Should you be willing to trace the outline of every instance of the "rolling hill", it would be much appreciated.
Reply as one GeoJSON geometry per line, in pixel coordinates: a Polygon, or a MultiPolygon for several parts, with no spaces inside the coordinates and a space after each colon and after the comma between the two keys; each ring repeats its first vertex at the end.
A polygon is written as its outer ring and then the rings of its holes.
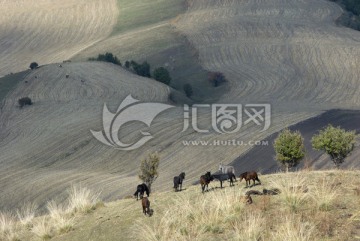
{"type": "MultiPolygon", "coordinates": [[[[220,163],[230,163],[250,150],[250,145],[186,145],[183,141],[201,141],[210,143],[233,140],[250,141],[262,140],[286,127],[306,120],[333,109],[358,110],[360,105],[359,88],[359,70],[360,32],[336,25],[335,21],[343,12],[338,5],[324,0],[314,1],[286,0],[254,1],[210,1],[206,0],[168,1],[163,9],[157,7],[165,1],[135,1],[131,4],[124,1],[67,1],[60,3],[42,0],[30,5],[24,1],[1,1],[0,36],[0,59],[3,64],[0,70],[2,75],[26,69],[32,60],[44,65],[37,69],[1,79],[0,83],[8,83],[12,76],[18,83],[4,98],[0,114],[0,187],[3,194],[0,198],[0,209],[12,209],[21,206],[23,202],[34,201],[43,206],[50,197],[61,197],[70,183],[80,183],[102,191],[102,199],[113,200],[133,193],[140,161],[150,152],[158,151],[161,158],[160,175],[154,185],[156,191],[170,190],[173,176],[185,170],[189,183],[198,180],[199,175],[209,170],[215,171],[220,163]],[[208,133],[198,133],[190,128],[182,133],[184,112],[182,104],[172,102],[170,93],[181,89],[184,82],[194,85],[194,103],[211,104],[271,104],[271,127],[263,132],[254,124],[244,125],[239,133],[219,134],[210,128],[208,133]],[[134,151],[120,151],[102,144],[92,136],[90,130],[100,131],[102,127],[102,114],[104,103],[113,113],[129,94],[140,101],[162,103],[176,106],[156,117],[150,129],[133,122],[120,131],[127,141],[139,138],[140,130],[152,132],[154,139],[134,151]],[[120,67],[107,63],[83,62],[88,58],[107,51],[115,53],[122,60],[150,61],[152,67],[167,66],[174,79],[169,87],[150,79],[139,77],[120,67]],[[229,81],[224,85],[214,89],[206,80],[208,71],[221,71],[229,81]],[[25,96],[31,97],[35,104],[21,109],[17,107],[17,99],[25,96]],[[55,64],[71,58],[72,63],[55,64]]],[[[246,159],[246,165],[239,165],[238,169],[249,168],[263,170],[274,160],[270,154],[251,164],[251,158],[246,159]]],[[[211,127],[211,110],[207,108],[198,112],[202,128],[211,127]]]]}

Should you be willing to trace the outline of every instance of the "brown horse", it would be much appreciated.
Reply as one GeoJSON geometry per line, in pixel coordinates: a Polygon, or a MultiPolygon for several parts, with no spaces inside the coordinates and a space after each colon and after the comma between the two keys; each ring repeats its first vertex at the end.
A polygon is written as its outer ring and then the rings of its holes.
{"type": "Polygon", "coordinates": [[[143,197],[142,200],[142,204],[143,212],[146,216],[147,215],[151,216],[152,214],[152,210],[150,208],[150,202],[148,198],[147,197],[143,197]]]}
{"type": "Polygon", "coordinates": [[[245,179],[246,183],[246,187],[250,186],[250,180],[253,180],[253,186],[255,186],[255,180],[259,182],[260,185],[261,183],[261,182],[258,177],[257,173],[254,171],[248,171],[250,172],[245,172],[241,174],[240,175],[239,177],[241,182],[242,179],[245,179]]]}
{"type": "Polygon", "coordinates": [[[208,185],[212,180],[213,182],[214,178],[211,174],[212,173],[208,172],[206,174],[201,176],[200,178],[200,182],[202,190],[203,193],[205,190],[205,186],[207,191],[208,189],[208,185]]]}

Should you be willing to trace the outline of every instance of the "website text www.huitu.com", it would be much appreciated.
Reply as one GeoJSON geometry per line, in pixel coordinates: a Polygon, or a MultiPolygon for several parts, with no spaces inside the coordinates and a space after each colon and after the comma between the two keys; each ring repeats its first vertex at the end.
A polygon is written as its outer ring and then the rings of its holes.
{"type": "Polygon", "coordinates": [[[264,140],[260,141],[245,141],[237,140],[233,139],[235,140],[223,140],[203,141],[199,140],[189,141],[185,141],[187,140],[182,141],[184,146],[267,146],[269,145],[269,141],[264,140]]]}

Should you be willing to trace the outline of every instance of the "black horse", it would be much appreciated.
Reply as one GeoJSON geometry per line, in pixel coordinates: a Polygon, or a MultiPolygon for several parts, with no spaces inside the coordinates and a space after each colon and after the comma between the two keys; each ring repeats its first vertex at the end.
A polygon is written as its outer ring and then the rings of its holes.
{"type": "Polygon", "coordinates": [[[221,189],[222,187],[223,180],[224,181],[229,180],[230,182],[230,187],[234,185],[234,179],[236,182],[236,178],[234,174],[230,172],[226,173],[215,173],[212,175],[213,179],[219,180],[221,185],[221,189]]]}
{"type": "Polygon", "coordinates": [[[185,172],[182,172],[179,176],[175,176],[173,179],[174,187],[172,187],[176,190],[175,191],[181,191],[182,189],[182,185],[183,181],[185,178],[185,172]],[[180,190],[179,189],[180,187],[180,190]]]}
{"type": "Polygon", "coordinates": [[[141,183],[143,184],[138,185],[135,193],[134,194],[135,198],[136,196],[136,200],[140,199],[138,198],[142,199],[144,195],[145,192],[148,197],[149,197],[150,193],[149,189],[145,183],[141,183]]]}

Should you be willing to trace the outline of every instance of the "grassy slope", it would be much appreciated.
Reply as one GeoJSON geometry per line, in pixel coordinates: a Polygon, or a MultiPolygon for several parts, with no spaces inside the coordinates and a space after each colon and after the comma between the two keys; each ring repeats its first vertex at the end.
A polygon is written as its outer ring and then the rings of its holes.
{"type": "MultiPolygon", "coordinates": [[[[260,176],[263,185],[258,185],[251,189],[259,190],[277,187],[283,192],[277,196],[252,196],[254,203],[248,206],[242,203],[240,199],[248,189],[244,188],[244,182],[237,182],[235,187],[229,188],[227,182],[223,190],[218,189],[219,182],[211,182],[209,193],[201,194],[199,186],[189,186],[185,183],[186,190],[179,193],[168,192],[160,193],[154,193],[150,198],[151,204],[154,214],[151,218],[143,216],[140,202],[132,199],[125,199],[110,203],[92,213],[77,217],[74,229],[68,233],[57,236],[52,239],[57,241],[98,240],[229,240],[351,240],[360,240],[360,234],[357,228],[360,224],[359,217],[360,192],[359,185],[360,171],[336,171],[306,172],[260,176]],[[302,186],[309,190],[305,193],[291,190],[288,188],[302,186]]],[[[21,240],[31,240],[30,232],[25,232],[21,240]]]]}

